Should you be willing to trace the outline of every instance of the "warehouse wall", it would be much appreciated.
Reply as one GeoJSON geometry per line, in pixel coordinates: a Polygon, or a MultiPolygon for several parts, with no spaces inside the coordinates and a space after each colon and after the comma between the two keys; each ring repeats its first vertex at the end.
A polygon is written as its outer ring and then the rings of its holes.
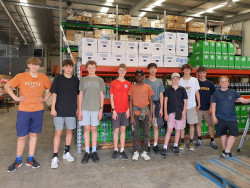
{"type": "Polygon", "coordinates": [[[245,22],[244,20],[243,27],[243,38],[244,36],[243,41],[243,56],[249,56],[250,58],[250,47],[249,49],[250,43],[250,34],[249,36],[250,28],[250,20],[246,20],[245,22]]]}

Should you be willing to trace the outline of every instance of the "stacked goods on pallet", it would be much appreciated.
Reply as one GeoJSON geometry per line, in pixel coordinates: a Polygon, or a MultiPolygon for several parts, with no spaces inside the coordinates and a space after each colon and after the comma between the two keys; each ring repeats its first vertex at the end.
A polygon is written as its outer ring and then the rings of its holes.
{"type": "Polygon", "coordinates": [[[148,19],[147,17],[142,17],[139,21],[141,29],[142,28],[147,27],[151,27],[151,23],[148,19]]]}
{"type": "MultiPolygon", "coordinates": [[[[248,117],[248,112],[250,109],[250,105],[236,105],[235,108],[236,113],[237,117],[239,131],[244,131],[248,117]]],[[[250,126],[249,129],[250,131],[250,126]]]]}
{"type": "Polygon", "coordinates": [[[80,58],[81,56],[82,60],[82,64],[85,65],[88,60],[93,60],[98,61],[97,50],[97,40],[99,39],[89,38],[82,38],[78,47],[78,54],[80,58]]]}
{"type": "Polygon", "coordinates": [[[81,13],[77,13],[77,15],[73,16],[71,16],[67,17],[67,20],[73,20],[83,22],[90,24],[91,24],[92,20],[92,14],[87,12],[83,12],[81,13]]]}
{"type": "MultiPolygon", "coordinates": [[[[131,15],[119,15],[118,18],[118,25],[125,25],[130,26],[131,24],[131,15]]],[[[134,18],[133,18],[134,23],[133,21],[134,24],[135,20],[134,18]]]]}
{"type": "Polygon", "coordinates": [[[113,40],[115,39],[115,35],[114,30],[110,29],[100,29],[98,30],[94,30],[94,38],[102,39],[113,40]]]}
{"type": "Polygon", "coordinates": [[[200,22],[187,22],[187,31],[190,32],[205,33],[205,24],[200,22]]]}
{"type": "Polygon", "coordinates": [[[93,18],[93,24],[100,25],[116,25],[116,15],[114,14],[103,14],[100,13],[96,14],[93,18]]]}
{"type": "Polygon", "coordinates": [[[161,43],[163,44],[164,52],[164,59],[163,63],[164,67],[180,67],[184,64],[187,63],[188,49],[188,34],[184,33],[177,33],[169,32],[165,32],[163,33],[158,35],[151,41],[154,43],[161,43]]]}
{"type": "Polygon", "coordinates": [[[241,36],[241,34],[242,36],[241,31],[233,29],[229,29],[224,31],[223,30],[224,35],[232,35],[241,36]]]}
{"type": "MultiPolygon", "coordinates": [[[[186,31],[186,21],[185,17],[179,16],[167,15],[166,18],[166,29],[169,30],[173,30],[186,31]]],[[[164,18],[161,19],[161,24],[164,24],[164,18]]]]}
{"type": "Polygon", "coordinates": [[[152,21],[151,22],[151,27],[156,28],[164,28],[164,22],[162,25],[161,20],[154,20],[152,21]]]}

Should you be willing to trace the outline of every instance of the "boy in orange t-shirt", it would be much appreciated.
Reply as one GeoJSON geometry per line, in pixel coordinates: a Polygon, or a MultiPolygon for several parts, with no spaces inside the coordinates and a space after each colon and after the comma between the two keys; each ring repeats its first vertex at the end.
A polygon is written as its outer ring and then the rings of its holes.
{"type": "Polygon", "coordinates": [[[29,153],[27,161],[26,166],[32,166],[32,168],[39,168],[40,164],[34,159],[34,155],[36,146],[37,138],[37,134],[42,132],[42,128],[44,107],[43,104],[51,95],[50,91],[43,99],[43,93],[45,89],[50,89],[51,83],[46,75],[38,73],[41,63],[41,61],[37,58],[32,58],[27,59],[27,65],[29,69],[29,72],[21,73],[17,75],[11,80],[7,83],[6,83],[4,87],[8,93],[15,101],[19,102],[19,106],[18,110],[16,126],[17,134],[17,153],[15,162],[8,168],[7,172],[15,172],[16,168],[22,166],[22,156],[25,145],[25,142],[28,134],[30,133],[29,148],[29,153]],[[11,88],[20,88],[20,97],[16,97],[11,88]]]}
{"type": "Polygon", "coordinates": [[[142,124],[143,130],[143,152],[141,153],[141,157],[145,159],[143,160],[149,161],[150,159],[146,151],[147,151],[149,135],[149,127],[152,122],[153,104],[152,97],[154,93],[151,87],[143,82],[144,78],[144,72],[141,70],[137,70],[135,74],[136,84],[132,85],[130,88],[128,95],[130,96],[130,105],[129,109],[131,118],[129,122],[133,125],[132,126],[133,148],[134,152],[132,159],[133,160],[138,160],[139,156],[139,148],[138,144],[139,140],[139,130],[140,124],[142,124]]]}

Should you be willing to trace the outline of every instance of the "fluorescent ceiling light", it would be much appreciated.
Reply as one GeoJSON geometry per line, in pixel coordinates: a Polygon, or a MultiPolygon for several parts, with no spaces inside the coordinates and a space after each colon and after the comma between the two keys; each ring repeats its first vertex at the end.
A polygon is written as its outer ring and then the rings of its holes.
{"type": "Polygon", "coordinates": [[[164,0],[158,0],[155,2],[151,4],[153,5],[160,6],[162,2],[166,1],[164,0]]]}
{"type": "Polygon", "coordinates": [[[109,3],[113,3],[115,1],[113,0],[108,0],[105,2],[109,3]]]}
{"type": "Polygon", "coordinates": [[[100,11],[102,13],[107,13],[109,9],[110,8],[104,7],[102,7],[100,11]]]}
{"type": "Polygon", "coordinates": [[[213,12],[213,10],[215,10],[225,6],[226,5],[222,4],[208,9],[207,8],[206,12],[213,12]]]}
{"type": "Polygon", "coordinates": [[[28,3],[27,0],[20,0],[21,3],[28,3]]]}
{"type": "Polygon", "coordinates": [[[140,18],[144,16],[145,16],[146,12],[141,12],[139,16],[137,17],[141,17],[140,18]]]}
{"type": "Polygon", "coordinates": [[[192,20],[193,18],[190,17],[186,19],[186,22],[188,22],[192,20]]]}

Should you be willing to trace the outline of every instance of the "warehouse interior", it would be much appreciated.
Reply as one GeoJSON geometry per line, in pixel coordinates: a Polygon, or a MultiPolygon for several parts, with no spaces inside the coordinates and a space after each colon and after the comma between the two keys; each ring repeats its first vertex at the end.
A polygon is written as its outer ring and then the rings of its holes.
{"type": "MultiPolygon", "coordinates": [[[[218,89],[218,77],[223,75],[229,77],[231,81],[229,88],[236,90],[244,99],[250,99],[250,34],[250,0],[92,0],[0,0],[0,96],[1,158],[0,179],[2,187],[84,187],[88,186],[99,187],[212,187],[235,186],[223,178],[209,174],[205,169],[203,174],[197,165],[197,161],[207,161],[219,158],[222,148],[219,136],[214,137],[219,149],[214,151],[210,146],[208,126],[204,121],[202,131],[203,145],[193,151],[186,149],[177,156],[170,151],[166,159],[150,151],[151,162],[147,162],[141,159],[137,162],[131,160],[133,154],[132,141],[132,128],[127,128],[126,137],[126,150],[129,160],[112,160],[111,156],[113,151],[113,133],[111,128],[110,83],[118,76],[117,67],[121,62],[128,66],[126,78],[129,82],[134,82],[134,74],[137,69],[144,70],[146,78],[149,74],[146,66],[153,61],[158,67],[157,77],[162,79],[165,87],[171,84],[170,75],[175,72],[182,74],[180,67],[187,62],[193,66],[192,76],[197,77],[196,70],[201,66],[207,67],[207,78],[213,82],[218,89]],[[53,118],[50,114],[51,98],[44,104],[43,131],[38,137],[35,157],[41,163],[41,168],[37,169],[28,168],[24,165],[12,173],[5,172],[16,154],[16,130],[15,126],[17,118],[18,104],[9,96],[4,88],[5,84],[19,73],[29,72],[26,61],[31,57],[38,57],[41,61],[39,72],[47,75],[51,81],[62,73],[62,60],[71,58],[75,65],[73,74],[79,78],[87,75],[86,64],[87,60],[96,60],[98,65],[97,75],[103,78],[106,86],[106,93],[104,93],[104,115],[98,130],[98,154],[100,158],[99,164],[91,161],[87,164],[80,164],[85,151],[82,126],[77,126],[72,140],[71,153],[76,159],[73,163],[66,162],[61,157],[65,141],[65,130],[62,135],[59,153],[59,169],[51,169],[50,164],[52,159],[54,128],[53,118]],[[215,45],[214,50],[210,46],[207,50],[206,45],[215,45]],[[106,45],[100,47],[104,40],[106,45]],[[176,39],[170,39],[173,34],[176,39]],[[147,48],[148,43],[153,48],[147,48]],[[136,49],[132,48],[135,43],[136,49]]],[[[237,187],[250,187],[250,167],[245,167],[245,171],[241,172],[243,167],[250,164],[250,142],[246,139],[242,139],[245,131],[248,137],[247,128],[250,105],[236,103],[236,111],[240,135],[237,139],[232,149],[233,156],[246,158],[233,173],[243,177],[245,182],[241,184],[241,179],[235,181],[237,187]],[[236,152],[242,140],[244,142],[240,152],[236,152]]],[[[159,146],[163,146],[167,126],[159,130],[159,146]]],[[[28,155],[28,141],[26,141],[24,156],[28,155]]],[[[150,136],[151,144],[153,143],[153,129],[151,128],[150,136]]],[[[188,130],[186,130],[185,141],[189,138],[188,130]]],[[[174,137],[173,132],[170,145],[172,148],[174,137]]],[[[232,176],[225,173],[228,179],[232,176]]]]}

